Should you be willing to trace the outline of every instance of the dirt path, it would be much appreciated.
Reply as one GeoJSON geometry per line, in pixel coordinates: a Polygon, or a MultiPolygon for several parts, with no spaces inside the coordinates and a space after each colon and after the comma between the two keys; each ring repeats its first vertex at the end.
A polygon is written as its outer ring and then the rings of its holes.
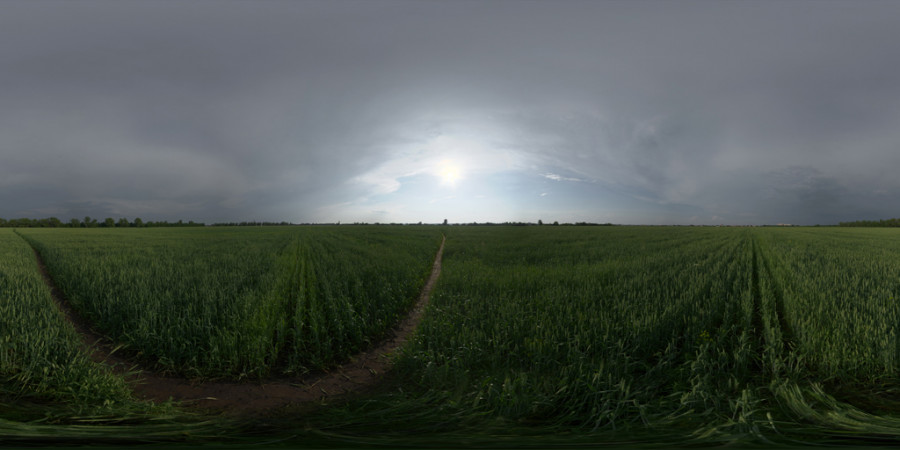
{"type": "Polygon", "coordinates": [[[125,375],[135,394],[140,398],[162,402],[170,399],[182,402],[184,406],[221,412],[230,415],[251,415],[270,414],[285,408],[318,402],[349,394],[363,392],[375,386],[392,366],[392,355],[406,342],[422,320],[425,308],[440,272],[445,237],[437,252],[431,273],[415,305],[407,317],[392,331],[392,336],[375,347],[351,357],[349,361],[329,372],[309,375],[301,378],[285,379],[270,379],[255,383],[209,381],[197,382],[179,377],[163,376],[140,368],[135,364],[115,354],[115,349],[110,340],[94,331],[86,320],[74,310],[50,277],[38,252],[34,251],[45,283],[50,287],[54,301],[79,333],[93,361],[109,365],[116,372],[125,375]]]}

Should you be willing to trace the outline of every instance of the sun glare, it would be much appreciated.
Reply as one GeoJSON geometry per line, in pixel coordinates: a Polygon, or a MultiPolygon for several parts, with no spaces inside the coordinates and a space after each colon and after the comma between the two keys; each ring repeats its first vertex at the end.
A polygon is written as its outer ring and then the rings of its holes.
{"type": "Polygon", "coordinates": [[[455,185],[462,177],[461,171],[458,165],[452,161],[448,160],[445,160],[441,162],[439,173],[443,185],[455,186],[455,185]]]}

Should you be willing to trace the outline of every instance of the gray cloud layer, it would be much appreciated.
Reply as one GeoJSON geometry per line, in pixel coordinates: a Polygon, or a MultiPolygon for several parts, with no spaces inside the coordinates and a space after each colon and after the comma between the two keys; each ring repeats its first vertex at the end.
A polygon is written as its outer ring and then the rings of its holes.
{"type": "MultiPolygon", "coordinates": [[[[682,2],[332,2],[219,2],[7,1],[0,10],[0,217],[142,216],[146,219],[245,220],[365,220],[368,206],[386,220],[418,220],[372,203],[375,194],[397,189],[401,177],[421,172],[411,164],[427,160],[429,143],[441,136],[478,142],[479,151],[469,156],[483,178],[504,171],[556,183],[584,184],[567,203],[586,205],[576,213],[547,206],[520,206],[524,213],[605,221],[667,223],[817,223],[900,216],[900,147],[900,3],[883,1],[682,2]],[[608,210],[592,206],[591,196],[618,198],[608,210]]],[[[527,198],[505,198],[509,204],[528,205],[527,198]]]]}

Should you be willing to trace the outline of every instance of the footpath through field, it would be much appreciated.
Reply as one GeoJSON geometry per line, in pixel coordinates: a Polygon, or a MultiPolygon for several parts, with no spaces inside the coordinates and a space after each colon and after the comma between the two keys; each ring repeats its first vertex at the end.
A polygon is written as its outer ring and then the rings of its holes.
{"type": "Polygon", "coordinates": [[[424,311],[441,270],[442,255],[446,238],[444,237],[434,259],[432,271],[416,303],[406,318],[392,330],[393,336],[375,347],[351,357],[348,362],[327,373],[314,374],[299,378],[275,378],[253,384],[236,382],[214,381],[199,382],[180,377],[164,376],[142,368],[116,354],[117,347],[107,338],[93,331],[89,323],[74,310],[50,277],[40,254],[32,247],[44,280],[50,289],[55,303],[78,332],[93,361],[105,364],[125,377],[138,397],[159,402],[174,400],[194,408],[219,411],[231,415],[258,415],[293,406],[299,406],[345,395],[363,392],[377,385],[393,363],[391,357],[409,338],[423,318],[424,311]]]}

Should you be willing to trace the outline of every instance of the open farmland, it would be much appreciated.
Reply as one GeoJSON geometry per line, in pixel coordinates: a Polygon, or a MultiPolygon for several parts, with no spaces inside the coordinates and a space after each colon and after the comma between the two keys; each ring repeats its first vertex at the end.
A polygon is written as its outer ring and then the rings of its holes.
{"type": "Polygon", "coordinates": [[[25,400],[42,398],[77,403],[83,406],[94,406],[105,401],[113,402],[128,398],[128,390],[123,380],[113,376],[100,365],[92,363],[80,347],[78,335],[52,302],[50,292],[41,279],[32,251],[24,241],[9,229],[0,230],[0,323],[0,372],[3,376],[2,393],[5,397],[25,400]]]}
{"type": "Polygon", "coordinates": [[[142,405],[129,397],[126,383],[85,358],[77,337],[54,308],[25,239],[39,251],[51,275],[75,307],[135,360],[151,368],[195,378],[252,378],[257,384],[271,377],[327,369],[382,338],[409,309],[428,275],[443,232],[447,236],[441,274],[421,326],[396,358],[396,366],[380,389],[286,420],[270,433],[298,434],[302,430],[344,442],[384,444],[401,441],[418,444],[481,434],[473,442],[488,445],[499,435],[523,436],[563,434],[567,437],[540,442],[670,442],[704,444],[735,442],[894,442],[900,436],[897,327],[900,311],[900,234],[893,230],[813,228],[505,227],[339,227],[212,229],[37,230],[3,231],[0,341],[5,402],[14,404],[25,392],[59,404],[78,400],[63,387],[78,384],[85,398],[116,391],[119,404],[142,405]],[[93,381],[57,381],[71,366],[90,377],[93,369],[110,388],[93,381]],[[64,330],[27,338],[36,311],[47,316],[40,328],[64,330]]]}
{"type": "Polygon", "coordinates": [[[329,367],[383,336],[415,301],[429,271],[442,235],[435,229],[406,230],[403,234],[376,228],[355,228],[338,232],[329,228],[279,229],[209,229],[125,231],[76,230],[68,233],[31,229],[21,233],[45,259],[48,271],[77,310],[103,333],[154,368],[189,376],[241,378],[304,373],[329,367]]]}

